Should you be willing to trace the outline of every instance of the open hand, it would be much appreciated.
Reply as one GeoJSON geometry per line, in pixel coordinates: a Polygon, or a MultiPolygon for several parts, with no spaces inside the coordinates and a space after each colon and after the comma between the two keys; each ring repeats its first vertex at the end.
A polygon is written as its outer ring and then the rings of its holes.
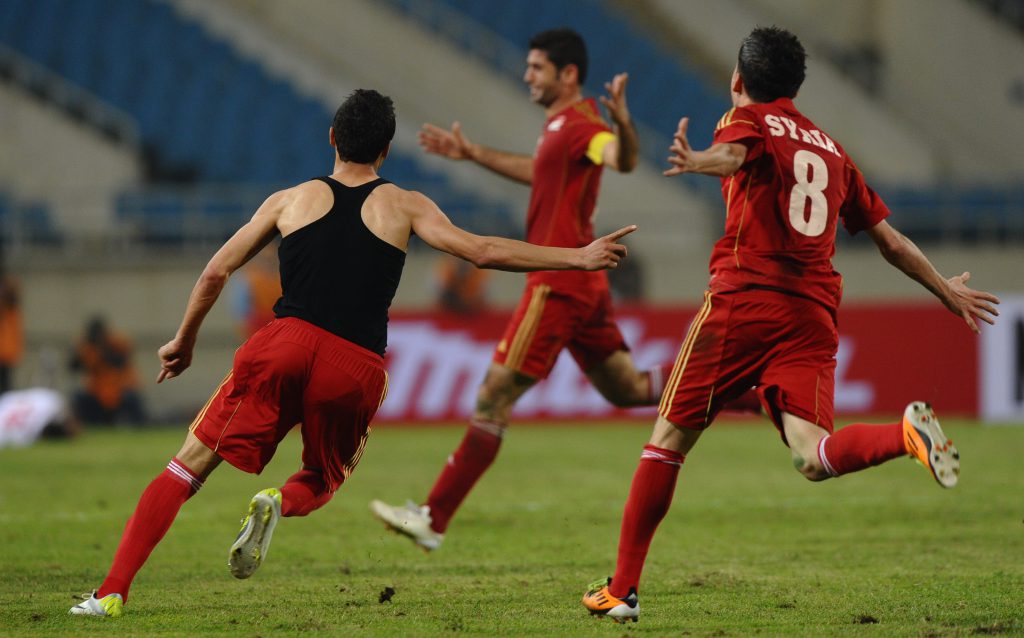
{"type": "Polygon", "coordinates": [[[424,124],[418,134],[419,143],[424,151],[454,160],[463,160],[471,157],[471,143],[462,134],[460,122],[455,122],[449,131],[432,124],[424,124]]]}
{"type": "Polygon", "coordinates": [[[626,87],[628,80],[628,73],[620,73],[615,75],[611,82],[606,82],[604,86],[608,95],[599,97],[600,102],[607,110],[611,119],[617,124],[621,126],[629,124],[630,120],[630,116],[626,101],[626,87]]]}
{"type": "Polygon", "coordinates": [[[683,117],[679,122],[677,130],[673,137],[673,143],[669,149],[673,154],[668,158],[668,162],[674,166],[662,172],[666,176],[672,176],[684,173],[690,172],[695,168],[694,159],[694,153],[688,141],[687,134],[687,130],[689,121],[689,117],[683,117]]]}
{"type": "Polygon", "coordinates": [[[975,319],[979,319],[991,325],[995,324],[995,318],[1000,314],[993,304],[1000,304],[999,298],[989,293],[971,289],[966,284],[970,277],[969,271],[960,275],[952,277],[947,280],[952,293],[952,298],[946,302],[947,307],[955,314],[961,316],[973,332],[980,334],[980,330],[975,319]]]}
{"type": "Polygon", "coordinates": [[[637,225],[630,225],[593,241],[587,246],[580,249],[583,254],[582,266],[584,270],[592,271],[615,268],[621,260],[627,256],[627,247],[616,242],[621,238],[637,230],[637,225]]]}

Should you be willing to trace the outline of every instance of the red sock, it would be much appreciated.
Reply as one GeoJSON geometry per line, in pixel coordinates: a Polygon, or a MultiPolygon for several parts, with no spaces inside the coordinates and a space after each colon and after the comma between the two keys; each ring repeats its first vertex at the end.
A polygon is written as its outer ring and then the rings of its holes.
{"type": "Polygon", "coordinates": [[[473,419],[458,449],[450,456],[446,465],[439,476],[427,499],[432,519],[431,527],[435,532],[444,533],[451,518],[474,485],[491,464],[497,455],[502,441],[503,428],[497,424],[473,419]]]}
{"type": "Polygon", "coordinates": [[[282,496],[282,516],[288,517],[297,516],[305,516],[325,505],[333,496],[333,492],[328,491],[321,472],[304,468],[290,477],[280,489],[282,496]]]}
{"type": "Polygon", "coordinates": [[[634,476],[624,513],[620,535],[617,564],[610,591],[616,598],[625,598],[631,589],[637,589],[644,562],[656,529],[668,510],[673,497],[677,476],[685,457],[677,452],[646,444],[634,476]]]}
{"type": "Polygon", "coordinates": [[[838,476],[867,468],[906,454],[903,440],[902,423],[882,425],[867,425],[861,424],[849,425],[822,439],[818,447],[819,460],[831,476],[838,476]]]}
{"type": "Polygon", "coordinates": [[[649,382],[649,390],[648,403],[654,405],[658,404],[673,368],[675,365],[670,363],[655,367],[647,371],[649,382]]]}
{"type": "Polygon", "coordinates": [[[119,593],[127,602],[130,586],[135,576],[170,527],[182,505],[201,488],[203,483],[196,474],[182,464],[177,458],[173,458],[164,471],[153,480],[143,493],[133,514],[128,521],[109,572],[96,594],[100,598],[112,593],[119,593]]]}

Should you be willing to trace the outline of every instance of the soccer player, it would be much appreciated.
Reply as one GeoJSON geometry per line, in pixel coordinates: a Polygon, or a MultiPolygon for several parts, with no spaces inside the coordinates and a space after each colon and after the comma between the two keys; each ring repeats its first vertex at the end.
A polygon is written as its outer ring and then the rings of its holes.
{"type": "Polygon", "coordinates": [[[838,221],[852,234],[865,230],[888,262],[928,289],[977,333],[977,319],[993,324],[997,297],[967,288],[968,273],[944,279],[915,245],[886,222],[889,212],[839,144],[798,111],[793,101],[805,77],[805,51],[795,35],[775,27],[754,29],[742,43],[731,83],[733,107],[718,123],[711,148],[695,152],[687,142],[687,117],[680,120],[665,175],[696,173],[720,177],[727,210],[725,235],[714,246],[710,262],[711,280],[702,308],[691,324],[664,393],[653,433],[641,456],[626,503],[614,576],[591,585],[582,602],[589,611],[621,621],[638,618],[637,588],[649,545],[671,502],[679,468],[704,429],[711,424],[724,403],[753,385],[790,451],[795,468],[809,480],[819,481],[857,471],[908,454],[922,462],[942,487],[954,487],[959,477],[959,456],[927,403],[910,402],[901,421],[880,425],[851,425],[833,432],[833,392],[837,345],[836,315],[842,280],[831,264],[838,221]]]}
{"type": "Polygon", "coordinates": [[[236,353],[233,369],[191,425],[183,447],[144,492],[122,538],[109,573],[97,591],[69,613],[99,616],[120,616],[134,576],[171,525],[183,503],[196,493],[223,459],[243,471],[260,474],[286,433],[300,422],[303,443],[302,468],[279,489],[266,489],[253,496],[240,532],[228,555],[232,575],[246,579],[262,564],[279,516],[304,516],[326,504],[359,462],[369,431],[369,423],[386,394],[387,378],[383,365],[389,307],[400,279],[409,238],[413,232],[430,245],[484,267],[523,271],[545,268],[593,270],[615,266],[627,250],[615,241],[636,228],[630,226],[578,248],[542,247],[507,239],[477,236],[459,229],[425,195],[401,189],[376,175],[387,155],[396,126],[392,100],[372,90],[357,90],[337,109],[329,138],[336,151],[333,174],[272,194],[247,223],[215,253],[194,287],[177,335],[158,351],[162,366],[156,382],[177,377],[190,366],[199,327],[231,275],[280,233],[279,259],[283,294],[275,306],[275,319],[251,337],[236,353]]]}
{"type": "MultiPolygon", "coordinates": [[[[502,337],[478,392],[474,413],[462,442],[449,458],[423,505],[391,506],[375,499],[370,506],[374,514],[392,529],[405,535],[426,551],[437,549],[454,514],[475,484],[496,458],[515,403],[527,390],[550,373],[560,352],[566,348],[600,393],[615,406],[653,405],[660,395],[670,364],[644,372],[638,371],[614,319],[607,276],[603,273],[561,273],[528,274],[522,298],[502,337]]],[[[582,98],[581,87],[587,77],[587,51],[582,37],[568,28],[540,32],[530,40],[524,78],[532,101],[544,108],[547,119],[533,156],[504,152],[469,141],[456,121],[449,132],[427,123],[420,132],[420,142],[425,151],[453,160],[470,160],[506,178],[531,186],[526,235],[529,242],[550,246],[583,246],[593,238],[592,219],[604,166],[627,173],[637,165],[638,139],[626,102],[627,74],[620,74],[604,85],[609,95],[600,97],[612,120],[613,130],[602,120],[596,101],[582,98]]]]}

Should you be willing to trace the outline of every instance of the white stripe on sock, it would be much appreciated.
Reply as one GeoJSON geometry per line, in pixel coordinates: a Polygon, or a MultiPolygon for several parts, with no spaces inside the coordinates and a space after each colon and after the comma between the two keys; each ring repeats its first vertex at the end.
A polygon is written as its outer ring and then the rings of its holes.
{"type": "Polygon", "coordinates": [[[666,455],[649,450],[644,450],[641,455],[641,460],[647,460],[665,463],[671,465],[679,466],[683,465],[681,461],[677,461],[666,455]]]}
{"type": "Polygon", "coordinates": [[[497,423],[475,419],[470,420],[470,426],[476,428],[493,435],[502,440],[503,438],[505,427],[497,423]]]}
{"type": "Polygon", "coordinates": [[[190,485],[194,491],[199,491],[203,484],[199,479],[192,475],[192,473],[181,465],[172,460],[168,465],[167,468],[170,472],[190,485]]]}
{"type": "Polygon", "coordinates": [[[828,460],[825,451],[825,444],[831,435],[827,435],[821,439],[818,445],[818,457],[823,467],[830,476],[835,477],[839,476],[838,472],[834,469],[828,460]]]}

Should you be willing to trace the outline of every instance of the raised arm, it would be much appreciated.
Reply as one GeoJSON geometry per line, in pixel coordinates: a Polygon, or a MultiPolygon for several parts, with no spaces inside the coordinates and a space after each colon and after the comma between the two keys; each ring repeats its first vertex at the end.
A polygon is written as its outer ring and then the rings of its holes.
{"type": "Polygon", "coordinates": [[[684,117],[680,121],[669,150],[673,153],[667,160],[673,166],[662,173],[666,176],[672,176],[684,173],[694,173],[722,177],[728,177],[738,171],[746,159],[747,149],[744,145],[735,143],[720,143],[714,144],[704,151],[695,151],[691,148],[687,138],[688,117],[684,117]]]}
{"type": "Polygon", "coordinates": [[[605,89],[609,95],[598,98],[607,110],[612,121],[616,137],[603,148],[602,158],[605,165],[621,173],[631,172],[637,166],[639,145],[638,137],[626,103],[626,86],[628,79],[628,74],[622,73],[616,75],[611,82],[605,83],[605,89]]]}
{"type": "Polygon", "coordinates": [[[432,124],[424,124],[418,135],[420,145],[426,152],[454,160],[470,160],[502,176],[528,185],[532,183],[533,165],[533,157],[501,151],[470,142],[462,132],[460,122],[454,122],[450,132],[432,124]]]}
{"type": "Polygon", "coordinates": [[[635,230],[637,226],[629,226],[596,240],[587,246],[579,248],[564,248],[540,246],[516,240],[490,236],[480,236],[466,231],[452,224],[445,214],[428,198],[418,193],[408,193],[403,208],[410,218],[413,231],[432,247],[469,261],[478,267],[520,272],[540,270],[564,270],[571,269],[592,271],[613,268],[627,255],[627,248],[616,241],[635,230]]]}
{"type": "Polygon", "coordinates": [[[256,212],[250,221],[240,228],[214,255],[203,270],[190,295],[182,321],[174,338],[158,350],[161,368],[157,378],[157,383],[176,377],[190,366],[194,347],[200,326],[222,291],[230,275],[265,247],[278,233],[276,224],[286,196],[286,190],[270,196],[256,212]]]}
{"type": "Polygon", "coordinates": [[[891,264],[919,283],[935,295],[953,313],[963,318],[968,327],[976,333],[980,332],[975,318],[993,325],[998,312],[994,305],[999,303],[999,299],[990,293],[974,290],[965,285],[970,276],[969,272],[946,279],[938,272],[927,258],[914,243],[883,220],[866,231],[875,243],[883,257],[891,264]]]}

